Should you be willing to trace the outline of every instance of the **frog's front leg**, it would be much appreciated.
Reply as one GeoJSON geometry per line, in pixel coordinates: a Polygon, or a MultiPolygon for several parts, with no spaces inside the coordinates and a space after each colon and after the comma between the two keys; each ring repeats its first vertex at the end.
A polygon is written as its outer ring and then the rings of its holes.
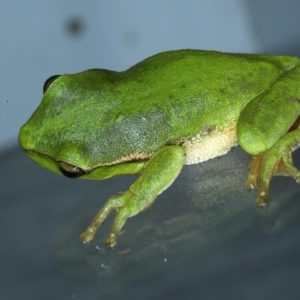
{"type": "Polygon", "coordinates": [[[250,154],[254,155],[252,162],[250,164],[250,171],[247,182],[247,186],[250,190],[258,186],[258,191],[257,206],[265,206],[268,202],[268,189],[271,178],[275,175],[281,175],[290,176],[294,178],[299,182],[300,171],[292,164],[292,152],[298,148],[300,143],[300,132],[298,119],[300,115],[300,67],[295,65],[295,68],[288,72],[283,76],[267,91],[258,96],[246,105],[240,115],[237,126],[237,135],[239,143],[244,150],[250,154]]]}
{"type": "Polygon", "coordinates": [[[166,146],[162,148],[153,155],[146,164],[140,176],[130,187],[127,191],[110,197],[88,227],[87,230],[82,233],[80,238],[84,242],[88,242],[92,240],[98,228],[103,222],[112,210],[116,210],[117,213],[112,226],[111,226],[109,234],[105,241],[105,246],[108,247],[114,246],[117,242],[118,235],[125,223],[127,219],[150,207],[153,203],[157,195],[169,187],[178,175],[185,161],[185,151],[183,147],[173,145],[175,146],[166,146]]]}

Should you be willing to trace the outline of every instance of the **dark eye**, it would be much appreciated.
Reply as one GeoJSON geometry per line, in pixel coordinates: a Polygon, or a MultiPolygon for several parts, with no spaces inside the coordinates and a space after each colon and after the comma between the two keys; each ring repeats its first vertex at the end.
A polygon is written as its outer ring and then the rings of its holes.
{"type": "Polygon", "coordinates": [[[45,93],[48,88],[54,80],[60,76],[61,75],[54,75],[50,77],[45,81],[45,82],[43,86],[43,93],[45,93]]]}
{"type": "Polygon", "coordinates": [[[86,174],[86,172],[78,167],[76,166],[70,165],[63,162],[58,162],[58,165],[60,170],[63,175],[69,178],[77,178],[85,174],[86,174]]]}

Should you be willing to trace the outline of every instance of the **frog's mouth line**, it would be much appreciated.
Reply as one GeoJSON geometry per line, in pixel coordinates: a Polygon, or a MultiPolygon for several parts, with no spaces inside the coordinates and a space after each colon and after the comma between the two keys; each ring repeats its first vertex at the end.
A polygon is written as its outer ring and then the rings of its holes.
{"type": "Polygon", "coordinates": [[[153,152],[148,153],[142,152],[136,152],[122,157],[111,162],[101,163],[95,165],[94,167],[109,166],[118,164],[126,162],[143,160],[147,159],[153,155],[155,153],[153,152]]]}
{"type": "Polygon", "coordinates": [[[44,152],[36,151],[33,149],[27,149],[23,148],[28,155],[34,160],[37,161],[30,154],[36,153],[37,154],[48,157],[52,160],[57,164],[58,168],[62,174],[70,178],[77,178],[81,176],[89,173],[90,171],[99,167],[105,166],[107,167],[127,162],[138,161],[142,161],[147,159],[152,156],[154,152],[147,153],[143,152],[137,152],[127,155],[115,160],[110,162],[100,163],[94,165],[87,168],[83,168],[76,165],[71,162],[66,162],[66,160],[56,159],[52,156],[44,152]]]}

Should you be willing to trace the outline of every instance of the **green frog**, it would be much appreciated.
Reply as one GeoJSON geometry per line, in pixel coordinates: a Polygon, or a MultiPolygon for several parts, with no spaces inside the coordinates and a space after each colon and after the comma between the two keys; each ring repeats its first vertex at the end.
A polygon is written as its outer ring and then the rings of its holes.
{"type": "Polygon", "coordinates": [[[291,154],[298,146],[300,141],[299,117],[300,109],[300,75],[299,58],[291,56],[223,53],[219,52],[187,49],[160,53],[144,60],[125,71],[119,72],[102,69],[93,69],[71,75],[67,74],[50,77],[45,83],[43,101],[20,131],[19,138],[20,145],[33,160],[49,170],[72,178],[93,179],[106,179],[117,175],[140,174],[139,178],[126,191],[110,197],[81,236],[83,242],[91,242],[97,230],[113,209],[117,213],[104,244],[109,247],[116,245],[118,236],[127,219],[149,208],[157,196],[169,187],[181,171],[183,165],[196,164],[225,154],[238,143],[247,153],[253,156],[246,185],[248,189],[258,188],[257,206],[266,206],[269,200],[269,183],[274,175],[284,175],[293,177],[299,182],[300,171],[293,165],[291,154]]]}

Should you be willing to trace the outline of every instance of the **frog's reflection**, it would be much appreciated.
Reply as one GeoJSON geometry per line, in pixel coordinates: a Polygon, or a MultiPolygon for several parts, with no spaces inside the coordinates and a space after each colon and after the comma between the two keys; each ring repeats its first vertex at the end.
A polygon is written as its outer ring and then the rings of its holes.
{"type": "MultiPolygon", "coordinates": [[[[65,274],[90,278],[94,280],[106,292],[112,294],[119,293],[135,281],[152,275],[186,259],[199,255],[229,240],[249,228],[252,223],[256,225],[263,220],[264,231],[269,234],[277,233],[300,212],[300,205],[296,201],[294,206],[290,209],[290,200],[296,198],[300,190],[295,186],[289,189],[285,183],[281,192],[275,192],[269,208],[258,213],[255,205],[256,193],[247,191],[245,187],[245,181],[248,173],[247,164],[250,159],[239,147],[224,156],[201,164],[185,167],[176,181],[169,189],[158,197],[152,209],[133,218],[128,221],[119,239],[118,246],[113,249],[106,249],[102,247],[103,238],[102,234],[106,234],[106,228],[100,228],[94,241],[89,244],[82,244],[78,239],[78,234],[98,208],[87,212],[61,225],[57,230],[53,239],[56,250],[58,269],[65,274]]],[[[281,186],[277,186],[277,190],[281,190],[281,186]]]]}

